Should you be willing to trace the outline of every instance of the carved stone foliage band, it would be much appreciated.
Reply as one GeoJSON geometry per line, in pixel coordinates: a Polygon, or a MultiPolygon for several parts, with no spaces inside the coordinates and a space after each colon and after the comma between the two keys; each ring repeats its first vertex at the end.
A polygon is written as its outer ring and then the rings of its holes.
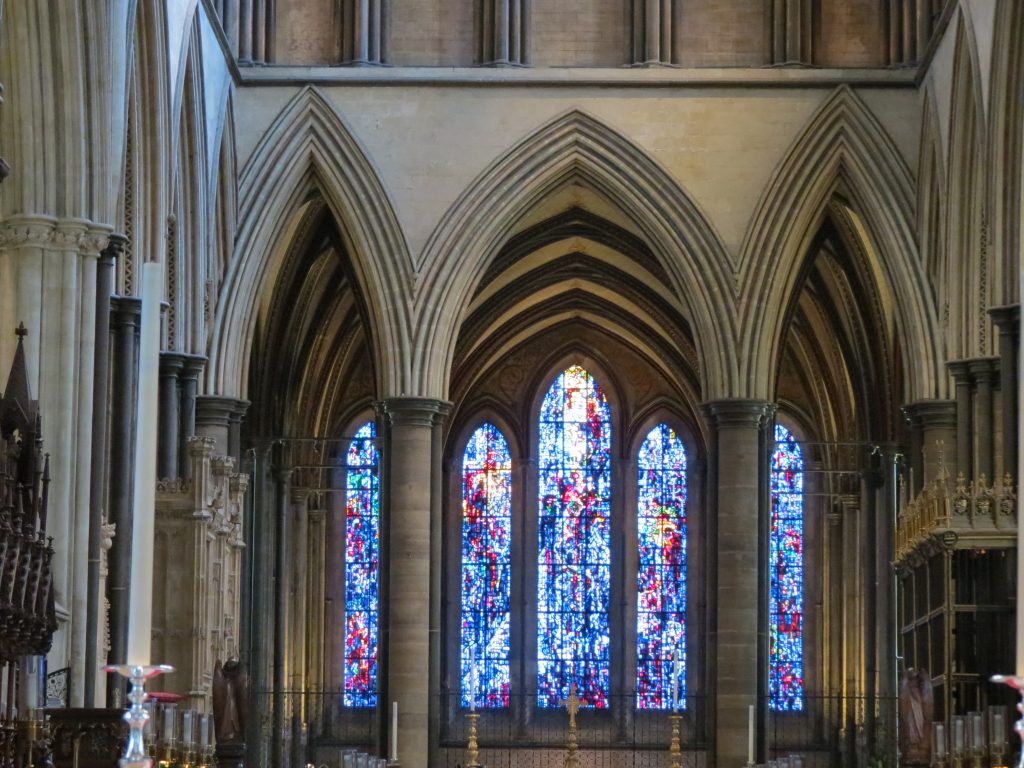
{"type": "Polygon", "coordinates": [[[111,234],[110,230],[85,219],[59,219],[43,216],[13,216],[0,223],[0,248],[38,247],[53,250],[97,254],[106,247],[111,234]]]}

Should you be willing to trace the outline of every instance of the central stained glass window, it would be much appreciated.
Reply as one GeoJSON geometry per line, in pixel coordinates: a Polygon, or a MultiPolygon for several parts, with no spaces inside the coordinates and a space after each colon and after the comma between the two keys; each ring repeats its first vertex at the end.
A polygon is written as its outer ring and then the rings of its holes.
{"type": "Polygon", "coordinates": [[[801,449],[792,433],[783,426],[775,424],[775,449],[771,458],[771,497],[769,636],[769,707],[776,711],[801,711],[803,707],[803,639],[802,629],[803,607],[803,477],[804,461],[801,449]]]}
{"type": "Polygon", "coordinates": [[[511,457],[507,441],[496,425],[485,423],[473,432],[463,453],[462,480],[461,647],[461,685],[463,706],[499,708],[508,706],[510,677],[511,503],[511,457]]]}
{"type": "Polygon", "coordinates": [[[603,708],[608,706],[610,656],[609,608],[610,598],[611,420],[606,396],[594,378],[581,366],[572,366],[558,376],[544,397],[539,418],[538,621],[537,692],[539,707],[554,707],[567,698],[573,683],[584,705],[603,708]]]}
{"type": "Polygon", "coordinates": [[[663,422],[650,431],[640,447],[638,458],[638,499],[637,516],[639,560],[638,564],[637,641],[637,708],[666,709],[677,705],[685,707],[685,645],[687,541],[686,522],[686,452],[682,441],[670,426],[663,422]],[[678,676],[678,691],[672,691],[678,676]]]}
{"type": "Polygon", "coordinates": [[[348,449],[346,458],[345,577],[345,625],[343,703],[345,707],[375,707],[377,703],[379,539],[379,500],[378,455],[373,422],[367,422],[358,429],[348,449]]]}

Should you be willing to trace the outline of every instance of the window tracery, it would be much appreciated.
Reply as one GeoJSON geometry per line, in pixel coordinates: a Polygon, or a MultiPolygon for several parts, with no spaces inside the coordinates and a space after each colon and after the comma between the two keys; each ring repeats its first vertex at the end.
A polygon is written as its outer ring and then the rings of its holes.
{"type": "Polygon", "coordinates": [[[375,707],[377,702],[379,583],[379,494],[378,455],[374,422],[367,422],[357,430],[346,454],[345,527],[345,588],[343,702],[345,707],[375,707]]]}
{"type": "Polygon", "coordinates": [[[662,709],[673,707],[677,699],[682,707],[685,701],[686,631],[686,577],[687,555],[686,514],[687,491],[686,478],[686,451],[681,439],[667,423],[660,423],[648,433],[638,452],[638,490],[637,519],[639,562],[637,585],[637,708],[662,709]],[[679,691],[673,691],[677,674],[679,691]]]}
{"type": "Polygon", "coordinates": [[[769,701],[771,709],[778,711],[801,711],[803,707],[803,601],[804,593],[803,550],[803,476],[804,462],[802,450],[793,434],[784,426],[775,424],[775,447],[771,457],[771,495],[769,633],[769,701]]]}
{"type": "Polygon", "coordinates": [[[510,686],[511,494],[511,457],[507,441],[499,429],[491,423],[485,423],[474,431],[463,452],[462,469],[462,513],[460,674],[463,706],[491,707],[508,707],[510,686]]]}
{"type": "Polygon", "coordinates": [[[537,592],[537,704],[542,707],[553,707],[567,698],[574,683],[579,696],[589,707],[608,707],[610,672],[610,645],[609,612],[611,585],[611,418],[607,399],[598,382],[582,367],[574,364],[557,377],[542,401],[539,422],[538,534],[539,544],[537,592]]]}

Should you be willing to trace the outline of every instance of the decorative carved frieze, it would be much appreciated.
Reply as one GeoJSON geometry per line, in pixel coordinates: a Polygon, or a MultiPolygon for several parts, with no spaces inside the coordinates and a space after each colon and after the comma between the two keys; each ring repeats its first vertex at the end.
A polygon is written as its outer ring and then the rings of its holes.
{"type": "Polygon", "coordinates": [[[1013,478],[1007,473],[993,486],[983,474],[975,481],[968,481],[961,472],[953,485],[945,471],[912,500],[901,500],[896,537],[896,563],[909,561],[922,552],[931,552],[939,545],[949,548],[994,548],[1015,546],[1017,533],[1017,500],[1013,478]]]}
{"type": "Polygon", "coordinates": [[[86,220],[76,219],[66,219],[60,220],[45,216],[12,216],[5,220],[0,229],[0,248],[34,247],[83,253],[92,253],[97,254],[104,249],[110,236],[110,232],[86,220]]]}

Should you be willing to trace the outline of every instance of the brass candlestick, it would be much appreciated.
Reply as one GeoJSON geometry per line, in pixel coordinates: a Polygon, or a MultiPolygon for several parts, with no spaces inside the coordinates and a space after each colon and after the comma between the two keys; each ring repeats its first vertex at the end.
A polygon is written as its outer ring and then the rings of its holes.
{"type": "Polygon", "coordinates": [[[567,738],[567,753],[564,760],[564,768],[579,768],[580,764],[578,753],[577,729],[576,716],[580,707],[580,700],[577,694],[577,688],[574,683],[570,689],[570,694],[567,700],[559,702],[560,705],[565,706],[569,715],[569,724],[567,738]]]}
{"type": "Polygon", "coordinates": [[[479,714],[474,711],[466,715],[468,726],[467,761],[467,768],[479,768],[479,755],[477,729],[479,714]]]}
{"type": "Polygon", "coordinates": [[[669,717],[671,725],[671,742],[670,746],[671,768],[681,768],[681,739],[680,734],[682,717],[676,710],[669,717]]]}

